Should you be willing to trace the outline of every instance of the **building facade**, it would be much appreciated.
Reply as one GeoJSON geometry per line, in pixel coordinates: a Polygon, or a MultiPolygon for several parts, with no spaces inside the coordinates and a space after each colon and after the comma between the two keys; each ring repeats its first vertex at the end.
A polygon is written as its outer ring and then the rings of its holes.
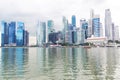
{"type": "Polygon", "coordinates": [[[9,40],[8,34],[9,36],[8,31],[8,29],[7,22],[3,21],[1,23],[1,46],[6,46],[4,45],[8,44],[8,38],[9,40]]]}
{"type": "Polygon", "coordinates": [[[74,15],[73,14],[71,20],[73,21],[71,21],[73,26],[76,27],[76,16],[74,15]]]}
{"type": "Polygon", "coordinates": [[[93,33],[95,37],[100,37],[100,20],[99,16],[95,16],[93,19],[93,33]]]}
{"type": "Polygon", "coordinates": [[[9,46],[15,46],[16,44],[16,33],[15,35],[16,31],[16,22],[12,22],[8,24],[9,29],[8,30],[9,37],[8,42],[9,46]]]}
{"type": "Polygon", "coordinates": [[[47,39],[46,32],[47,34],[46,29],[46,23],[44,22],[38,22],[37,31],[37,45],[40,46],[44,46],[42,45],[46,44],[46,37],[47,39]]]}
{"type": "Polygon", "coordinates": [[[17,26],[16,37],[16,45],[19,46],[24,46],[24,23],[22,22],[17,22],[17,26]]]}
{"type": "Polygon", "coordinates": [[[106,36],[108,40],[112,40],[112,24],[111,13],[110,9],[106,9],[105,12],[105,36],[106,36]]]}
{"type": "Polygon", "coordinates": [[[81,19],[80,21],[80,25],[82,26],[80,26],[83,33],[82,34],[84,33],[85,37],[86,40],[88,37],[88,23],[85,19],[81,19]]]}

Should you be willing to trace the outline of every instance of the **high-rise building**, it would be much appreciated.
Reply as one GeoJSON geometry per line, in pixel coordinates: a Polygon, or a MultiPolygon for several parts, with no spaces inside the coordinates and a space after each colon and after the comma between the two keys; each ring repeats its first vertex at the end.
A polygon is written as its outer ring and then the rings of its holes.
{"type": "Polygon", "coordinates": [[[9,40],[8,34],[9,36],[8,29],[7,22],[3,21],[1,23],[1,46],[4,46],[8,44],[8,38],[9,40]]]}
{"type": "Polygon", "coordinates": [[[91,37],[92,33],[92,19],[89,19],[88,22],[88,37],[91,37]]]}
{"type": "Polygon", "coordinates": [[[23,46],[24,44],[24,23],[22,22],[17,22],[17,26],[16,35],[16,45],[19,46],[23,46]]]}
{"type": "Polygon", "coordinates": [[[29,32],[25,30],[24,31],[24,46],[28,46],[29,44],[29,32]]]}
{"type": "Polygon", "coordinates": [[[88,25],[89,23],[88,30],[88,35],[90,38],[93,34],[94,36],[94,31],[93,24],[94,12],[94,10],[92,8],[90,12],[90,17],[89,21],[88,25]]]}
{"type": "Polygon", "coordinates": [[[46,44],[49,40],[47,39],[49,38],[49,34],[52,32],[54,32],[54,24],[53,20],[48,20],[47,22],[46,35],[47,36],[46,39],[46,44]]]}
{"type": "Polygon", "coordinates": [[[113,22],[112,24],[112,39],[111,40],[115,41],[115,26],[113,22]]]}
{"type": "Polygon", "coordinates": [[[112,24],[112,39],[113,41],[118,40],[119,40],[119,26],[116,26],[113,22],[112,24]]]}
{"type": "Polygon", "coordinates": [[[49,36],[49,42],[53,42],[51,43],[56,44],[58,40],[58,33],[54,32],[52,33],[50,33],[49,36]]]}
{"type": "Polygon", "coordinates": [[[15,46],[16,44],[16,34],[15,36],[16,28],[16,22],[12,22],[8,24],[9,30],[8,31],[9,37],[8,41],[9,39],[8,44],[9,42],[9,46],[15,46]]]}
{"type": "Polygon", "coordinates": [[[76,26],[76,16],[74,15],[72,15],[72,20],[71,18],[72,22],[72,24],[75,28],[76,26]]]}
{"type": "Polygon", "coordinates": [[[73,31],[73,25],[72,24],[68,24],[68,30],[66,35],[67,37],[66,36],[67,40],[67,43],[72,44],[74,39],[74,35],[72,35],[73,31]]]}
{"type": "Polygon", "coordinates": [[[76,43],[77,42],[77,38],[76,27],[76,16],[74,15],[72,15],[72,19],[71,17],[73,29],[72,34],[72,43],[76,43]]]}
{"type": "Polygon", "coordinates": [[[85,43],[85,30],[80,28],[78,28],[76,29],[77,37],[77,43],[75,44],[81,44],[85,43]]]}
{"type": "Polygon", "coordinates": [[[102,23],[100,23],[100,37],[104,37],[104,32],[102,23]]]}
{"type": "MultiPolygon", "coordinates": [[[[81,27],[80,25],[80,27],[82,31],[82,32],[86,32],[85,33],[84,36],[85,34],[85,39],[89,38],[88,37],[88,23],[85,19],[81,19],[80,22],[81,27]]],[[[82,34],[83,34],[83,33],[82,33],[82,34]]]]}
{"type": "Polygon", "coordinates": [[[42,45],[46,44],[46,37],[47,39],[46,34],[46,23],[44,22],[38,22],[37,31],[37,45],[40,46],[44,46],[42,45]]]}
{"type": "Polygon", "coordinates": [[[106,36],[108,40],[112,40],[112,24],[111,13],[110,9],[106,9],[105,12],[105,36],[106,36]]]}
{"type": "Polygon", "coordinates": [[[47,24],[48,28],[48,33],[51,33],[53,30],[54,24],[53,20],[48,20],[47,24]]]}
{"type": "Polygon", "coordinates": [[[98,15],[94,16],[92,23],[93,21],[93,35],[96,37],[100,37],[100,19],[98,15]]]}
{"type": "Polygon", "coordinates": [[[115,26],[115,40],[119,40],[120,36],[119,38],[119,26],[115,26]]]}
{"type": "Polygon", "coordinates": [[[63,43],[66,43],[67,41],[67,34],[66,34],[68,30],[68,21],[64,15],[63,17],[63,27],[64,25],[63,34],[63,43]]]}

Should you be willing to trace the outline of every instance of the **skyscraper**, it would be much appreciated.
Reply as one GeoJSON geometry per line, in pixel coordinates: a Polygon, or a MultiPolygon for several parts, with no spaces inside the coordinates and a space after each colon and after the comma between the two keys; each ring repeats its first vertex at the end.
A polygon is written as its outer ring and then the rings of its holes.
{"type": "Polygon", "coordinates": [[[94,33],[93,23],[94,11],[92,8],[90,11],[90,16],[88,29],[88,36],[90,37],[95,34],[94,33]]]}
{"type": "Polygon", "coordinates": [[[72,22],[72,24],[75,28],[76,26],[76,16],[74,15],[72,15],[72,20],[71,18],[72,22]]]}
{"type": "Polygon", "coordinates": [[[1,34],[1,46],[6,46],[4,45],[8,44],[8,38],[9,40],[8,33],[8,29],[7,22],[3,21],[1,23],[1,31],[2,29],[1,34]]]}
{"type": "Polygon", "coordinates": [[[19,46],[23,46],[24,44],[24,23],[22,22],[17,22],[17,26],[16,37],[16,45],[19,46]]]}
{"type": "Polygon", "coordinates": [[[73,28],[72,35],[72,43],[76,43],[77,42],[77,38],[76,27],[76,16],[74,15],[72,15],[72,24],[73,28]]]}
{"type": "Polygon", "coordinates": [[[93,35],[96,37],[100,37],[100,19],[98,15],[95,15],[92,22],[93,24],[93,35]]]}
{"type": "Polygon", "coordinates": [[[63,43],[66,43],[67,39],[67,35],[66,34],[68,30],[68,21],[64,15],[63,17],[63,27],[64,25],[63,34],[63,43]]]}
{"type": "Polygon", "coordinates": [[[53,20],[49,20],[47,21],[46,34],[46,42],[50,41],[48,40],[49,36],[50,33],[54,31],[53,27],[54,29],[54,24],[53,20]]]}
{"type": "Polygon", "coordinates": [[[44,22],[38,22],[37,29],[37,45],[39,46],[43,46],[46,42],[46,37],[47,39],[46,34],[46,23],[44,22]]]}
{"type": "Polygon", "coordinates": [[[28,46],[29,42],[29,32],[25,30],[24,31],[24,46],[28,46]]]}
{"type": "Polygon", "coordinates": [[[104,32],[102,23],[100,23],[100,37],[103,37],[104,36],[104,32]]]}
{"type": "Polygon", "coordinates": [[[110,9],[106,9],[105,12],[105,36],[106,36],[108,40],[112,40],[112,24],[111,13],[110,9]]]}
{"type": "Polygon", "coordinates": [[[16,28],[16,22],[12,22],[8,24],[9,29],[8,34],[9,32],[9,40],[8,38],[9,42],[8,40],[10,47],[12,44],[12,46],[16,44],[16,34],[15,36],[16,28]]]}
{"type": "Polygon", "coordinates": [[[48,28],[48,33],[52,32],[53,30],[54,24],[53,20],[48,20],[47,24],[48,28]]]}
{"type": "Polygon", "coordinates": [[[84,35],[86,40],[88,37],[88,23],[85,19],[81,19],[80,21],[80,25],[82,26],[80,26],[82,31],[86,33],[84,35]]]}
{"type": "Polygon", "coordinates": [[[67,34],[67,42],[70,44],[72,44],[74,39],[74,35],[72,35],[73,31],[73,25],[72,24],[68,24],[68,30],[66,36],[67,34]]]}

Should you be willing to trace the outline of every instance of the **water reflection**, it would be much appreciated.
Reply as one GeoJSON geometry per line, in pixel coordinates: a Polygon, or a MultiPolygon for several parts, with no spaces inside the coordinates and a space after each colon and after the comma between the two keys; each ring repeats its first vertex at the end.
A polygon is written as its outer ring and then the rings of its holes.
{"type": "MultiPolygon", "coordinates": [[[[15,79],[18,79],[24,77],[25,70],[24,66],[27,64],[24,64],[24,58],[25,59],[29,59],[27,57],[27,53],[23,53],[26,52],[24,50],[26,49],[22,48],[2,48],[1,52],[2,54],[1,53],[2,57],[1,56],[2,64],[1,62],[2,65],[2,69],[1,67],[2,73],[1,79],[6,79],[4,80],[13,79],[11,80],[15,79]]],[[[28,60],[25,61],[26,62],[28,60]]]]}
{"type": "Polygon", "coordinates": [[[118,48],[93,48],[89,49],[81,48],[69,48],[65,47],[67,48],[1,48],[0,59],[0,80],[43,80],[119,80],[120,78],[119,72],[120,70],[120,62],[119,57],[120,59],[120,52],[119,54],[120,49],[118,48]]]}

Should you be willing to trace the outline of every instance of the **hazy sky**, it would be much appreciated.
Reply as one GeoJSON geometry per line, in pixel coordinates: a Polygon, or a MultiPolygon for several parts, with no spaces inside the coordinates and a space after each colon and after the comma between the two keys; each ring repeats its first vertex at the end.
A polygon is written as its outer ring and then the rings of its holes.
{"type": "Polygon", "coordinates": [[[89,19],[90,15],[90,9],[94,9],[94,10],[96,14],[100,14],[101,20],[102,23],[104,20],[105,9],[110,8],[112,16],[112,21],[116,23],[115,24],[120,26],[120,9],[119,0],[0,0],[0,20],[12,21],[16,20],[25,22],[27,29],[32,33],[30,34],[35,34],[35,29],[38,20],[41,21],[47,21],[48,19],[52,19],[54,20],[55,28],[58,30],[63,28],[62,25],[62,16],[67,16],[65,17],[69,19],[69,22],[71,22],[71,17],[72,15],[76,15],[77,19],[77,26],[79,26],[79,21],[82,17],[83,18],[89,19]]]}

